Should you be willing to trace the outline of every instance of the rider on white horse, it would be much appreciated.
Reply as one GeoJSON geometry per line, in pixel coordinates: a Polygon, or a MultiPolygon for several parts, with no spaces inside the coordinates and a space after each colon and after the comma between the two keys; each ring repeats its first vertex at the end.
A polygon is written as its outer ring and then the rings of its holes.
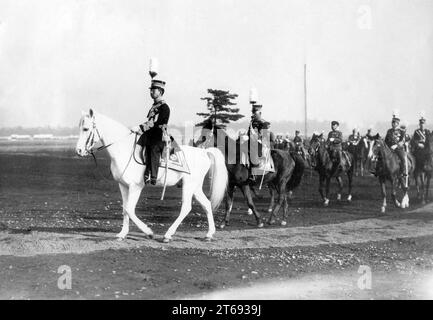
{"type": "Polygon", "coordinates": [[[159,164],[161,155],[166,144],[165,140],[169,139],[166,133],[167,126],[170,115],[170,109],[169,107],[162,98],[165,91],[165,82],[160,80],[153,80],[150,88],[150,94],[154,102],[147,116],[147,121],[131,129],[132,130],[142,135],[138,141],[138,143],[145,151],[145,157],[146,169],[144,175],[145,184],[150,183],[155,186],[158,175],[159,164]]]}

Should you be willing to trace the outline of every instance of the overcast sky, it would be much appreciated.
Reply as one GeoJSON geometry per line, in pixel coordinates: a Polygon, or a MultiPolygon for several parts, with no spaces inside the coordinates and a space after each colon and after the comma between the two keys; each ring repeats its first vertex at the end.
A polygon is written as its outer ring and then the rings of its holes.
{"type": "Polygon", "coordinates": [[[167,81],[166,100],[172,109],[170,123],[200,120],[194,113],[206,110],[200,98],[206,95],[207,88],[226,89],[239,94],[238,103],[242,114],[249,115],[248,90],[253,86],[257,88],[263,108],[263,117],[271,122],[284,119],[302,120],[304,115],[303,84],[303,64],[308,64],[308,116],[317,120],[334,119],[359,125],[364,125],[391,118],[392,110],[399,109],[402,118],[415,123],[422,108],[433,124],[433,0],[318,0],[314,1],[270,0],[128,0],[86,1],[58,0],[0,0],[0,126],[72,126],[77,125],[81,110],[91,107],[131,127],[143,120],[151,103],[148,91],[150,80],[148,73],[149,57],[157,57],[160,65],[160,77],[167,81]]]}

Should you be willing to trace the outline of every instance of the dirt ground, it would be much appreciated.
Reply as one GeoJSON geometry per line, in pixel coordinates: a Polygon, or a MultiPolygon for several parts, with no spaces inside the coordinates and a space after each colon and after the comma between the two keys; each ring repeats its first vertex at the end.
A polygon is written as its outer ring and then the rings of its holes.
{"type": "MultiPolygon", "coordinates": [[[[122,224],[120,194],[116,183],[110,179],[109,163],[104,153],[98,154],[98,167],[89,159],[79,159],[74,155],[70,144],[30,145],[24,142],[16,144],[0,142],[0,299],[116,299],[225,298],[320,299],[324,298],[347,299],[433,299],[433,212],[431,203],[422,208],[416,201],[413,186],[411,192],[411,208],[404,210],[391,207],[386,215],[379,215],[381,202],[378,182],[371,176],[354,178],[353,203],[335,201],[335,185],[329,208],[322,207],[317,190],[318,180],[315,173],[307,172],[300,187],[295,193],[290,209],[292,214],[285,228],[278,225],[256,229],[254,218],[246,214],[247,208],[239,191],[236,197],[231,226],[223,231],[218,230],[212,243],[201,242],[207,228],[206,217],[197,204],[180,227],[174,242],[165,245],[158,241],[177,216],[181,199],[179,188],[169,187],[164,201],[159,200],[161,188],[145,188],[137,207],[137,215],[154,230],[157,240],[144,239],[135,226],[131,226],[131,236],[123,242],[114,241],[114,234],[119,231],[122,224]],[[61,266],[71,267],[72,289],[58,289],[59,270],[61,266]],[[371,289],[359,287],[360,267],[371,269],[371,289]]],[[[255,202],[265,215],[269,197],[265,189],[260,192],[262,197],[255,202]]],[[[222,221],[222,207],[215,215],[216,221],[222,221]]]]}

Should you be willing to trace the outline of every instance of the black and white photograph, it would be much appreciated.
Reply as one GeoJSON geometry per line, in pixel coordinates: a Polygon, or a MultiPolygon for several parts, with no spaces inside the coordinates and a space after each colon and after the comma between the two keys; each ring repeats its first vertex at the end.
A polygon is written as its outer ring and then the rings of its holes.
{"type": "Polygon", "coordinates": [[[160,318],[260,318],[269,314],[268,300],[433,300],[433,288],[433,136],[433,0],[0,0],[0,300],[169,300],[160,318]]]}

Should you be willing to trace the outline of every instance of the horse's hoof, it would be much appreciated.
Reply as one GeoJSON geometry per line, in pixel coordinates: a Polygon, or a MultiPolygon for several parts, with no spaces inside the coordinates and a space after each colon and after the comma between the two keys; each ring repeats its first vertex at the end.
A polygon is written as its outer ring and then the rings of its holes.
{"type": "Polygon", "coordinates": [[[347,201],[350,202],[352,201],[352,195],[350,195],[347,197],[347,201]]]}
{"type": "Polygon", "coordinates": [[[173,240],[170,238],[169,238],[164,237],[162,241],[164,243],[169,243],[173,240]]]}
{"type": "Polygon", "coordinates": [[[422,205],[426,205],[427,202],[424,200],[422,200],[421,203],[422,205]]]}
{"type": "Polygon", "coordinates": [[[207,236],[204,238],[204,242],[211,242],[212,241],[212,237],[207,236]]]}
{"type": "Polygon", "coordinates": [[[385,213],[386,209],[385,207],[381,207],[381,212],[382,214],[385,213]]]}
{"type": "Polygon", "coordinates": [[[323,204],[326,208],[329,204],[329,199],[326,199],[323,203],[323,204]]]}
{"type": "Polygon", "coordinates": [[[148,234],[147,237],[148,239],[153,240],[154,238],[154,234],[148,234]]]}
{"type": "Polygon", "coordinates": [[[224,223],[219,226],[220,229],[224,229],[226,225],[226,223],[225,225],[224,223]]]}
{"type": "Polygon", "coordinates": [[[283,220],[282,222],[281,220],[281,226],[286,226],[287,224],[287,222],[283,220]]]}
{"type": "Polygon", "coordinates": [[[258,223],[257,227],[259,228],[263,228],[264,227],[264,223],[263,222],[259,222],[261,223],[258,223]]]}
{"type": "Polygon", "coordinates": [[[274,223],[276,222],[275,219],[271,219],[270,221],[269,219],[267,223],[270,225],[276,224],[274,223]]]}
{"type": "Polygon", "coordinates": [[[125,237],[123,237],[117,236],[116,239],[117,237],[117,241],[120,241],[118,242],[123,241],[125,240],[125,237]]]}
{"type": "Polygon", "coordinates": [[[341,201],[341,194],[338,194],[337,197],[337,201],[341,201]]]}
{"type": "Polygon", "coordinates": [[[247,212],[248,215],[252,215],[253,213],[252,209],[249,208],[247,212]]]}

